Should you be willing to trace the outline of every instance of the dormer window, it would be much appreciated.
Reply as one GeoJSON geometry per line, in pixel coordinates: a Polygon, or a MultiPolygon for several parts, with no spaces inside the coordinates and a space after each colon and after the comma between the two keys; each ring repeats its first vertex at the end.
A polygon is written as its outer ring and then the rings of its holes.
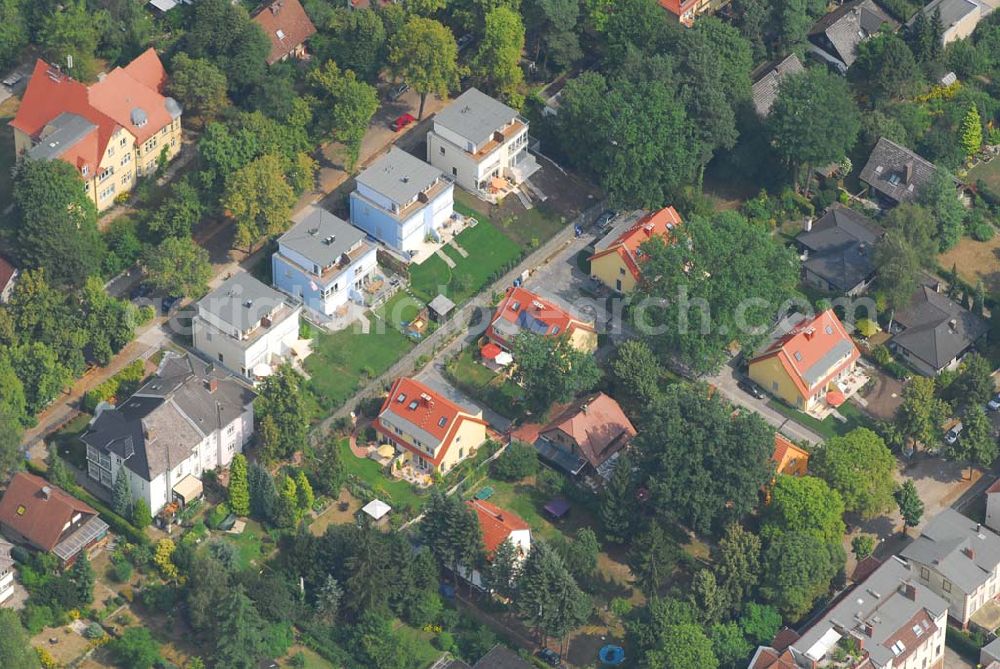
{"type": "Polygon", "coordinates": [[[285,38],[285,34],[283,30],[279,29],[277,29],[275,34],[279,40],[283,40],[285,38]]]}
{"type": "Polygon", "coordinates": [[[88,165],[84,165],[81,169],[81,175],[86,178],[89,174],[89,167],[88,165]]]}

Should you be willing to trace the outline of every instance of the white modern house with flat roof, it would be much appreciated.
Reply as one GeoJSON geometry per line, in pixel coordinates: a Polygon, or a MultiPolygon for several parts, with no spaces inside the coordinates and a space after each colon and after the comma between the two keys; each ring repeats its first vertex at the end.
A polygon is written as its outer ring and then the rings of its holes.
{"type": "Polygon", "coordinates": [[[305,307],[325,316],[330,316],[349,301],[364,304],[363,288],[374,276],[377,266],[377,247],[366,241],[366,233],[321,208],[314,207],[287,232],[278,239],[278,251],[272,255],[272,274],[274,287],[303,302],[305,307]]]}
{"type": "Polygon", "coordinates": [[[490,188],[492,179],[507,179],[515,185],[521,183],[540,167],[528,150],[528,122],[520,116],[516,110],[474,88],[470,88],[434,117],[432,127],[427,136],[427,148],[428,162],[453,178],[461,187],[473,192],[485,192],[490,188]]]}
{"type": "Polygon", "coordinates": [[[7,601],[14,595],[14,578],[15,562],[11,556],[12,544],[0,539],[0,606],[4,606],[7,601]]]}
{"type": "Polygon", "coordinates": [[[453,212],[454,182],[439,169],[393,146],[388,152],[377,159],[356,178],[357,189],[350,194],[350,214],[352,223],[396,251],[402,253],[414,252],[426,239],[439,240],[441,226],[449,220],[453,212]]]}
{"type": "Polygon", "coordinates": [[[261,377],[270,375],[272,366],[279,363],[291,354],[298,340],[301,303],[283,295],[244,271],[229,278],[197,303],[197,313],[192,322],[194,348],[212,360],[247,378],[261,377]]]}

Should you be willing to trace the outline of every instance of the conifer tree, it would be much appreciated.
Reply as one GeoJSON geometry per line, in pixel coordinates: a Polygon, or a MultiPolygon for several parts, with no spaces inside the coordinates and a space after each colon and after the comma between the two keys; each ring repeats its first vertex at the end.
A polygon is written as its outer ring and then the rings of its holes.
{"type": "Polygon", "coordinates": [[[631,459],[626,455],[622,455],[601,494],[600,515],[607,537],[617,543],[626,543],[630,538],[636,513],[636,503],[633,482],[631,459]]]}
{"type": "Polygon", "coordinates": [[[250,498],[247,463],[246,457],[242,453],[237,453],[232,460],[230,471],[230,478],[228,492],[228,504],[231,511],[238,516],[248,516],[250,511],[250,498]]]}
{"type": "Polygon", "coordinates": [[[971,104],[962,122],[960,129],[960,140],[966,156],[971,156],[978,152],[982,145],[983,140],[982,125],[981,118],[978,109],[975,104],[971,104]]]}
{"type": "Polygon", "coordinates": [[[314,492],[304,472],[300,470],[296,476],[295,482],[296,484],[297,504],[300,515],[310,511],[315,500],[314,492]]]}
{"type": "Polygon", "coordinates": [[[112,509],[119,515],[127,519],[131,517],[132,509],[132,497],[127,474],[123,466],[121,467],[116,475],[112,495],[112,509]]]}

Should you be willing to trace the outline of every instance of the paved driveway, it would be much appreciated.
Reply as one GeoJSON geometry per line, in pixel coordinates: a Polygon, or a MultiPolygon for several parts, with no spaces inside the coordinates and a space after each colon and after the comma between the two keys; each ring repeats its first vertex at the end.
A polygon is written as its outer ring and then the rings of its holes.
{"type": "Polygon", "coordinates": [[[946,645],[944,655],[944,669],[974,669],[977,666],[961,657],[954,651],[946,645]]]}

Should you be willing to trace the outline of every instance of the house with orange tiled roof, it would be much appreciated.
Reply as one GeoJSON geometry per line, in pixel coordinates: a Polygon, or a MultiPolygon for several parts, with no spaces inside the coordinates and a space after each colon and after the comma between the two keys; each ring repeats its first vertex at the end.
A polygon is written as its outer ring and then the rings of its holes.
{"type": "Polygon", "coordinates": [[[132,191],[140,177],[155,173],[161,154],[169,161],[178,154],[182,143],[181,107],[174,99],[165,95],[166,72],[154,49],[150,48],[124,67],[117,67],[89,86],[73,79],[57,67],[38,59],[16,116],[9,124],[13,130],[16,155],[41,160],[61,159],[72,165],[85,183],[87,192],[100,211],[110,207],[118,195],[132,191]]]}
{"type": "Polygon", "coordinates": [[[659,5],[674,17],[680,23],[688,27],[693,26],[696,16],[707,11],[711,8],[711,4],[710,0],[659,0],[659,5]]]}
{"type": "Polygon", "coordinates": [[[253,13],[252,20],[261,27],[271,43],[271,50],[267,59],[269,65],[288,59],[289,57],[301,60],[307,57],[305,45],[306,40],[316,33],[316,29],[298,0],[270,0],[253,13]]]}
{"type": "Polygon", "coordinates": [[[794,407],[809,413],[823,406],[839,407],[859,386],[855,370],[860,353],[833,310],[829,309],[811,318],[798,314],[793,314],[779,323],[770,340],[749,362],[749,376],[765,390],[794,407]]]}
{"type": "MultiPolygon", "coordinates": [[[[509,540],[515,549],[518,562],[525,559],[531,547],[531,534],[529,525],[516,514],[484,500],[472,499],[465,502],[476,514],[480,527],[487,560],[491,560],[500,545],[509,540]]],[[[459,568],[459,574],[477,587],[483,588],[481,573],[474,568],[470,576],[465,569],[459,568]]]]}
{"type": "Polygon", "coordinates": [[[2,256],[0,256],[0,304],[7,302],[10,298],[15,284],[19,275],[19,270],[12,264],[2,256]]]}
{"type": "Polygon", "coordinates": [[[780,433],[775,432],[775,446],[772,456],[772,460],[775,464],[775,475],[801,476],[807,475],[808,467],[809,453],[780,433]]]}
{"type": "Polygon", "coordinates": [[[446,473],[472,454],[487,440],[486,425],[481,410],[471,411],[461,407],[428,386],[412,378],[401,377],[394,382],[373,424],[377,432],[396,448],[404,466],[410,466],[420,474],[446,473]]]}
{"type": "Polygon", "coordinates": [[[595,252],[589,259],[591,266],[590,274],[593,278],[619,293],[631,293],[641,279],[641,264],[644,260],[643,245],[655,238],[661,239],[666,243],[671,243],[672,231],[683,223],[674,207],[667,207],[656,212],[650,213],[642,217],[637,221],[626,220],[620,225],[624,227],[614,229],[595,245],[595,252]]]}
{"type": "Polygon", "coordinates": [[[542,336],[567,336],[575,349],[588,353],[596,351],[598,343],[596,329],[592,323],[576,318],[565,309],[520,286],[508,288],[507,294],[495,310],[492,320],[485,333],[488,340],[506,351],[511,351],[516,337],[523,331],[542,336]]]}

